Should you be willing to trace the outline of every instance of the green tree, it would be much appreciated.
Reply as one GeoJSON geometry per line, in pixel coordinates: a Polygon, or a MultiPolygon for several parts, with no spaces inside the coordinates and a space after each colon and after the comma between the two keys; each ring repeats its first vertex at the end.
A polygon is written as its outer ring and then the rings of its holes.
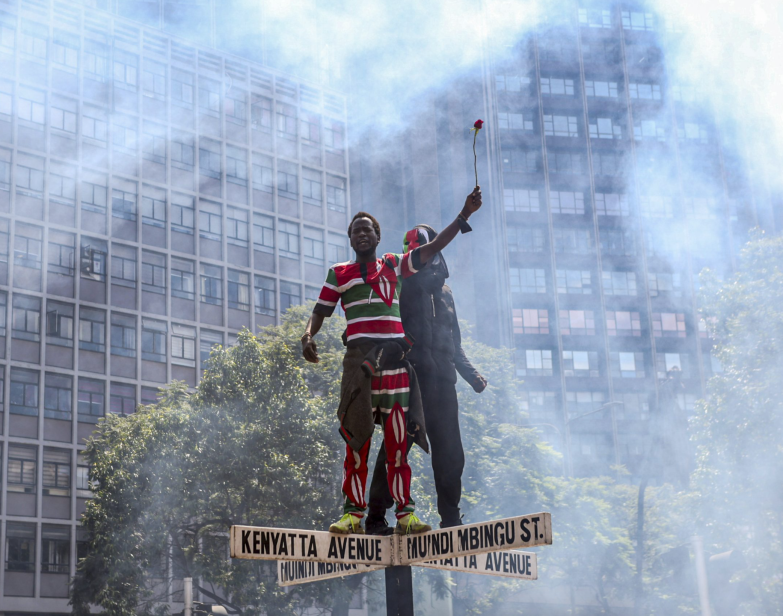
{"type": "Polygon", "coordinates": [[[783,525],[783,393],[781,376],[783,363],[783,239],[759,236],[743,248],[735,275],[723,281],[710,271],[702,274],[702,293],[703,313],[716,344],[716,352],[724,372],[709,380],[709,396],[698,407],[694,428],[698,454],[694,479],[700,500],[699,520],[708,549],[717,552],[734,549],[744,553],[748,568],[736,572],[735,579],[749,583],[754,595],[741,604],[741,614],[783,614],[783,578],[780,574],[783,555],[781,536],[783,525]]]}

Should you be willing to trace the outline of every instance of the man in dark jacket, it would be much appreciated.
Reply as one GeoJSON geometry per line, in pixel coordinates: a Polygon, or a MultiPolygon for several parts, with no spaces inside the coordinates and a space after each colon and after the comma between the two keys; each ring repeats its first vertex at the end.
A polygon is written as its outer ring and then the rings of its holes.
{"type": "MultiPolygon", "coordinates": [[[[444,283],[449,275],[445,260],[438,252],[418,274],[407,281],[400,298],[400,310],[403,327],[416,341],[408,356],[418,378],[421,392],[426,426],[431,449],[433,471],[437,493],[437,506],[443,528],[461,524],[459,506],[461,494],[461,478],[465,461],[460,432],[456,388],[457,373],[470,384],[477,393],[481,393],[487,385],[486,381],[470,363],[461,346],[461,337],[451,289],[444,283]]],[[[370,490],[369,511],[366,523],[367,532],[381,534],[388,532],[385,517],[386,510],[394,504],[387,485],[385,470],[386,451],[382,446],[376,463],[370,490]]],[[[420,225],[405,235],[404,252],[408,252],[433,240],[438,234],[428,225],[420,225]]]]}

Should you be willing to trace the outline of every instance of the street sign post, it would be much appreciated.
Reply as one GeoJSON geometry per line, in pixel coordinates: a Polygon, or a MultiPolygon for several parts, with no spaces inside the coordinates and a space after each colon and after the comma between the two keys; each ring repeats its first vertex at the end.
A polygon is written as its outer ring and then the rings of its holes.
{"type": "Polygon", "coordinates": [[[243,526],[232,526],[230,533],[231,558],[273,560],[278,561],[278,585],[287,586],[385,569],[387,585],[392,584],[397,588],[391,603],[387,600],[387,611],[390,616],[412,615],[412,594],[410,582],[410,566],[532,580],[538,577],[537,554],[518,549],[552,544],[551,514],[544,512],[432,531],[415,535],[380,536],[351,534],[343,535],[320,531],[243,526]]]}

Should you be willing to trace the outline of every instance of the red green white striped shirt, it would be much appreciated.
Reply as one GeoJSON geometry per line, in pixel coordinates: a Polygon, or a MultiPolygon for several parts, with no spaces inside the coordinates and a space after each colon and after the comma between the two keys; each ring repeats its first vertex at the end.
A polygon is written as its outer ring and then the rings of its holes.
{"type": "Polygon", "coordinates": [[[404,336],[400,315],[399,302],[402,280],[416,273],[420,267],[418,249],[404,254],[387,253],[376,259],[375,263],[357,263],[353,261],[333,265],[329,271],[313,312],[327,316],[331,316],[339,300],[347,319],[347,340],[400,338],[404,336]]]}

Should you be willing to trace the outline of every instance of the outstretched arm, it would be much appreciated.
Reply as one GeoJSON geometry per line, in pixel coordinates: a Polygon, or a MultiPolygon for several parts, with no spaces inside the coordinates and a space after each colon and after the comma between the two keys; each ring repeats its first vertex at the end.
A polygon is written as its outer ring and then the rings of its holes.
{"type": "Polygon", "coordinates": [[[419,257],[421,264],[428,262],[431,258],[446,247],[456,236],[460,229],[459,220],[460,216],[465,222],[475,212],[481,207],[482,199],[480,187],[477,186],[472,193],[467,196],[465,203],[458,217],[442,230],[433,241],[424,245],[419,248],[419,257]]]}

